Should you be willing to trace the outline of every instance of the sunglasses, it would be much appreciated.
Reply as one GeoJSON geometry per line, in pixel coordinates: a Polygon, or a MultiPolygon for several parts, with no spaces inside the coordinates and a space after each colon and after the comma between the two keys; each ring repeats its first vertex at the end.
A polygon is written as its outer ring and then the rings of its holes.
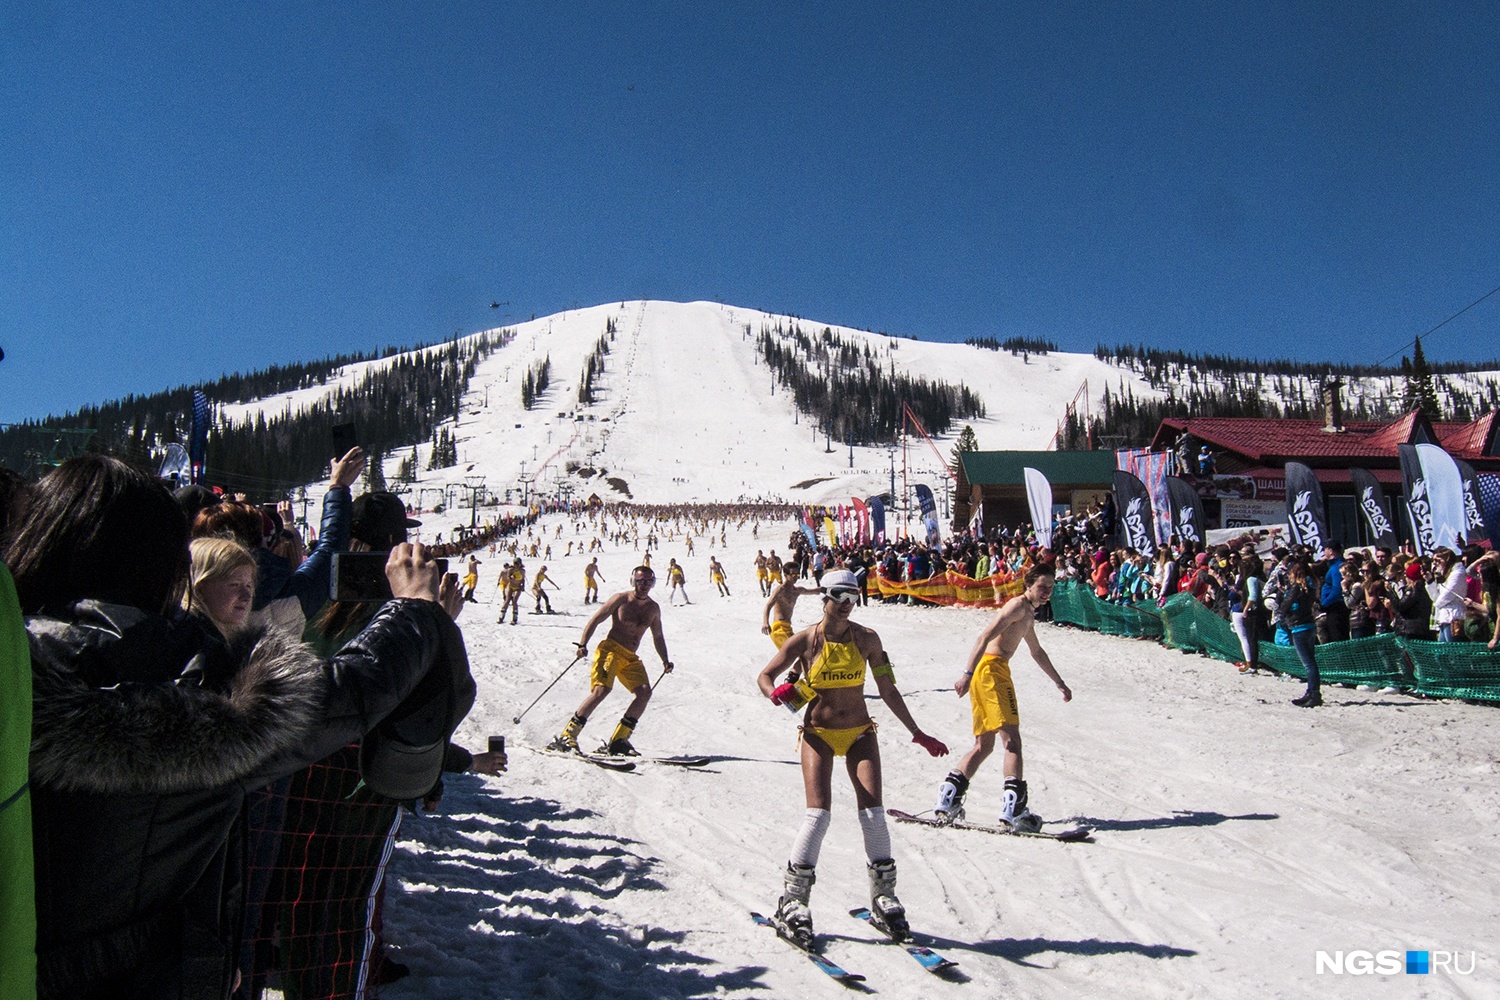
{"type": "Polygon", "coordinates": [[[655,577],[641,576],[637,576],[632,579],[633,585],[654,585],[655,581],[655,577]]]}
{"type": "Polygon", "coordinates": [[[859,590],[840,588],[826,591],[825,596],[829,599],[840,602],[852,604],[858,603],[859,599],[859,590]]]}

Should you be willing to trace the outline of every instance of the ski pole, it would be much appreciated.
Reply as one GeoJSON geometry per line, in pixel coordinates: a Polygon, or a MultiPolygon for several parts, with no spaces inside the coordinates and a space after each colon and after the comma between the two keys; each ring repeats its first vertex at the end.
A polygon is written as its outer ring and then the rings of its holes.
{"type": "Polygon", "coordinates": [[[587,650],[579,644],[581,648],[580,652],[546,688],[519,714],[513,718],[513,724],[519,724],[521,720],[562,678],[575,664],[585,657],[587,650]]]}

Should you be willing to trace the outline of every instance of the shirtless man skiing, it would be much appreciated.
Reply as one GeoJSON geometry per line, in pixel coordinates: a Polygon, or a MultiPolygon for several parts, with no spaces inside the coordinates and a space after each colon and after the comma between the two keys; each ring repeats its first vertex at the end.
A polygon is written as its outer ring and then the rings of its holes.
{"type": "Polygon", "coordinates": [[[773,643],[779,650],[794,633],[791,623],[792,613],[799,597],[805,594],[816,594],[820,592],[819,586],[807,587],[789,582],[778,585],[773,591],[763,609],[762,633],[770,636],[773,643]]]}
{"type": "Polygon", "coordinates": [[[598,602],[598,581],[607,582],[598,568],[598,560],[596,556],[584,567],[585,585],[585,604],[598,602]]]}
{"type": "Polygon", "coordinates": [[[596,648],[590,678],[591,690],[560,735],[549,744],[549,749],[579,752],[578,736],[590,716],[609,694],[616,678],[635,696],[616,728],[599,752],[614,755],[639,755],[628,740],[651,698],[652,690],[645,668],[636,651],[645,632],[651,630],[654,647],[667,674],[673,670],[664,639],[659,605],[648,595],[656,579],[649,567],[639,566],[631,574],[632,590],[619,593],[605,600],[587,623],[577,646],[581,655],[586,655],[589,641],[596,628],[606,620],[611,622],[608,636],[596,648]]]}
{"type": "Polygon", "coordinates": [[[1056,684],[1065,702],[1072,700],[1072,692],[1059,676],[1035,634],[1035,612],[1050,600],[1055,581],[1053,567],[1040,564],[1029,569],[1023,579],[1024,593],[1006,603],[976,641],[967,660],[965,673],[953,686],[959,696],[970,695],[976,743],[944,780],[934,812],[939,820],[950,821],[963,817],[963,800],[971,778],[994,749],[998,732],[1004,749],[1004,787],[1000,821],[1015,830],[1038,831],[1043,821],[1027,809],[1027,790],[1023,775],[1018,706],[1009,671],[1010,659],[1024,639],[1037,666],[1056,684]]]}

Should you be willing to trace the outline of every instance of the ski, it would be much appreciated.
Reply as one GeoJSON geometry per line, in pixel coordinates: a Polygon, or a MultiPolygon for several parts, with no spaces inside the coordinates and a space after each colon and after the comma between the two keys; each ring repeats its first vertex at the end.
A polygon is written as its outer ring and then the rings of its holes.
{"type": "Polygon", "coordinates": [[[637,759],[645,762],[673,766],[689,768],[696,768],[705,766],[711,762],[711,758],[704,756],[679,755],[680,756],[644,756],[637,759]]]}
{"type": "Polygon", "coordinates": [[[1084,842],[1090,839],[1092,831],[1089,827],[1079,826],[1055,832],[1014,830],[1008,827],[969,823],[962,820],[943,822],[931,817],[915,815],[898,810],[887,809],[885,814],[899,822],[912,823],[935,827],[948,827],[1006,836],[1023,836],[1067,842],[1084,842]]]}
{"type": "Polygon", "coordinates": [[[631,772],[635,770],[635,763],[630,761],[605,757],[579,752],[554,750],[540,747],[528,747],[526,748],[540,754],[568,759],[580,760],[610,770],[620,772],[631,772]]]}
{"type": "Polygon", "coordinates": [[[866,906],[849,910],[850,915],[865,922],[882,934],[886,941],[899,945],[925,969],[930,972],[937,973],[956,967],[958,963],[947,958],[932,949],[913,944],[909,941],[898,941],[874,923],[871,912],[866,906]]]}
{"type": "Polygon", "coordinates": [[[712,761],[709,756],[683,755],[653,756],[637,754],[610,755],[602,747],[593,754],[593,757],[605,760],[638,763],[649,763],[691,768],[704,767],[712,761]]]}
{"type": "Polygon", "coordinates": [[[856,984],[864,982],[865,976],[849,972],[821,954],[804,947],[782,934],[772,921],[761,913],[751,911],[751,918],[759,925],[773,930],[778,938],[805,956],[827,975],[846,984],[856,984]]]}

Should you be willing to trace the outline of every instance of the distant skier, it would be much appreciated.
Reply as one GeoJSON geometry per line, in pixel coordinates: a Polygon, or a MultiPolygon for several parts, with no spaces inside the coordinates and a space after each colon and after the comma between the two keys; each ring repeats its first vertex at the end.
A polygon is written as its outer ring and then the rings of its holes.
{"type": "Polygon", "coordinates": [[[598,567],[598,560],[595,556],[584,569],[585,583],[585,604],[598,602],[598,581],[606,581],[598,567]]]}
{"type": "Polygon", "coordinates": [[[724,568],[715,557],[711,556],[709,566],[711,579],[721,596],[726,597],[731,596],[727,585],[724,568]]]}
{"type": "Polygon", "coordinates": [[[778,650],[794,633],[791,621],[793,610],[800,596],[807,594],[817,594],[821,590],[817,587],[808,587],[792,583],[783,583],[772,592],[763,609],[762,633],[769,636],[778,650]]]}
{"type": "Polygon", "coordinates": [[[581,655],[586,655],[589,640],[596,628],[606,620],[611,622],[608,636],[596,648],[590,679],[590,692],[549,749],[579,752],[578,736],[593,712],[609,694],[616,678],[635,696],[613,733],[599,751],[612,755],[638,755],[630,742],[630,738],[650,699],[652,692],[648,675],[636,651],[643,635],[649,629],[665,673],[673,670],[664,639],[659,605],[648,595],[656,579],[649,567],[639,566],[631,574],[632,590],[619,593],[605,600],[586,625],[577,646],[581,655]]]}
{"type": "Polygon", "coordinates": [[[958,696],[970,695],[976,743],[943,782],[934,812],[939,819],[956,820],[963,815],[963,800],[973,775],[994,749],[997,732],[1005,750],[1004,769],[1005,780],[1000,821],[1013,829],[1037,831],[1043,821],[1028,809],[1027,786],[1023,779],[1022,752],[1017,701],[1010,674],[1009,661],[1024,639],[1036,664],[1056,685],[1067,703],[1073,695],[1058,674],[1035,634],[1035,612],[1049,601],[1055,582],[1054,569],[1047,564],[1031,566],[1023,578],[1024,593],[1006,603],[976,640],[968,659],[964,675],[953,685],[958,696]]]}
{"type": "Polygon", "coordinates": [[[548,596],[544,588],[549,586],[555,589],[559,588],[546,576],[547,567],[543,564],[533,577],[531,592],[535,600],[535,614],[545,613],[550,615],[554,613],[548,596]],[[545,603],[545,612],[542,610],[545,603]]]}
{"type": "Polygon", "coordinates": [[[470,555],[467,568],[461,584],[464,591],[464,600],[467,602],[478,603],[474,595],[478,585],[478,568],[481,564],[477,557],[470,555]]]}
{"type": "Polygon", "coordinates": [[[685,604],[692,604],[685,590],[685,574],[683,569],[674,558],[669,559],[668,578],[670,587],[669,592],[669,605],[680,588],[685,604]]]}

